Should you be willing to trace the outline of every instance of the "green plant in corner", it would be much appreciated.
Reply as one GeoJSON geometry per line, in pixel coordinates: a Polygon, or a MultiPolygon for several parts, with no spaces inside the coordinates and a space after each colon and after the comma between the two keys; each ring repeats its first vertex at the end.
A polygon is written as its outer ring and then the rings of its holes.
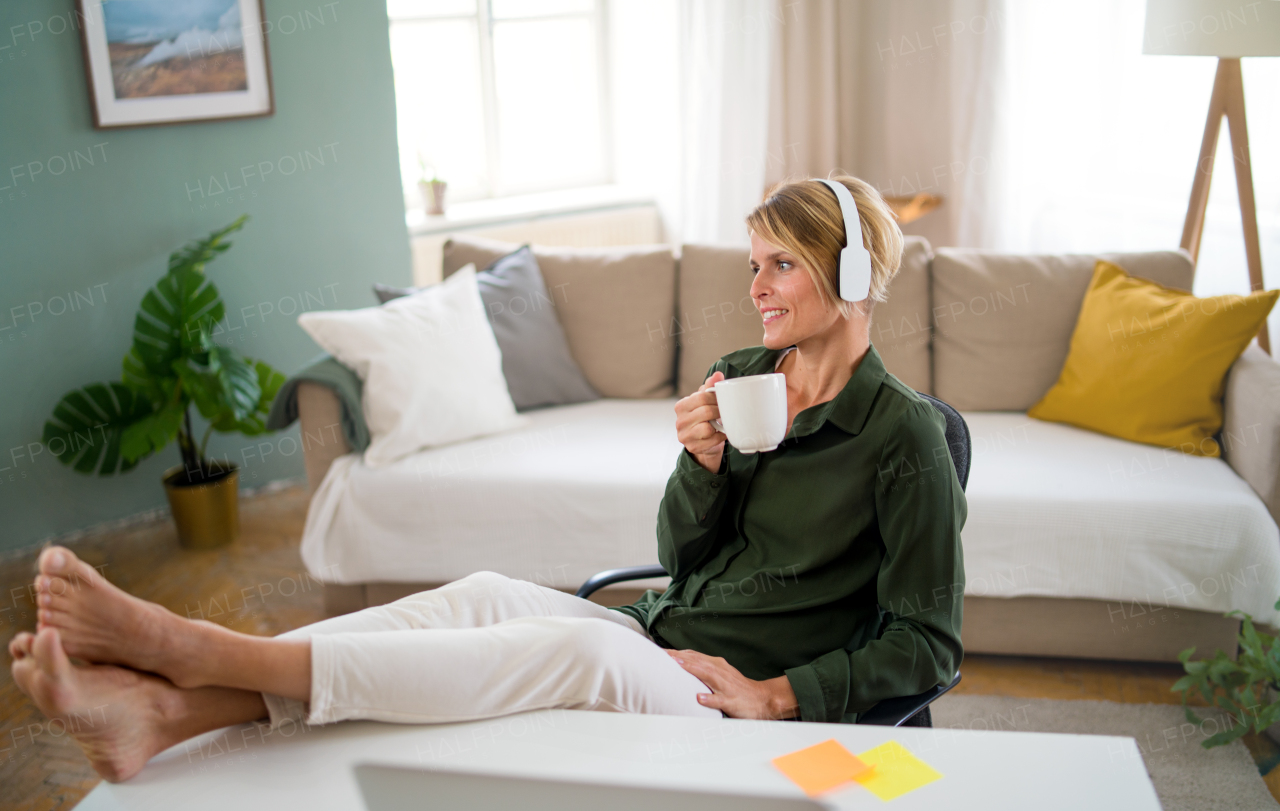
{"type": "Polygon", "coordinates": [[[138,462],[177,440],[185,471],[176,484],[198,484],[221,477],[230,467],[207,459],[206,447],[212,432],[237,432],[250,436],[265,433],[267,412],[285,377],[265,362],[251,360],[213,341],[214,330],[224,317],[225,308],[217,287],[205,276],[205,265],[232,247],[225,236],[242,228],[249,215],[243,215],[231,224],[170,254],[167,273],[145,294],[135,320],[131,348],[123,361],[123,381],[91,384],[67,393],[59,402],[44,427],[43,442],[60,461],[83,473],[107,476],[132,469],[138,462]],[[209,425],[198,442],[193,430],[190,408],[193,404],[209,425]]]}
{"type": "MultiPolygon", "coordinates": [[[[1241,616],[1242,624],[1238,639],[1239,653],[1235,662],[1219,649],[1212,658],[1191,661],[1195,647],[1182,651],[1179,656],[1186,674],[1174,684],[1172,691],[1180,691],[1187,720],[1198,725],[1201,721],[1187,704],[1188,698],[1197,693],[1207,702],[1228,712],[1234,725],[1207,738],[1201,745],[1207,749],[1234,741],[1251,730],[1261,733],[1280,719],[1280,702],[1274,695],[1280,689],[1280,648],[1275,637],[1257,630],[1250,615],[1234,610],[1224,616],[1241,616]]],[[[1280,600],[1274,607],[1280,612],[1280,600]]]]}

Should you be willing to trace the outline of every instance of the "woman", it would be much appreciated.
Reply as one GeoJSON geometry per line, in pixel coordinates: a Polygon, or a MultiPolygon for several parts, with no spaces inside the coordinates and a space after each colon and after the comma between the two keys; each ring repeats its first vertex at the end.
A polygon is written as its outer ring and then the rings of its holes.
{"type": "Polygon", "coordinates": [[[843,302],[836,293],[837,261],[846,236],[835,192],[816,180],[782,184],[750,215],[752,296],[765,322],[763,346],[734,352],[716,363],[701,390],[676,404],[680,456],[658,513],[659,558],[674,578],[666,593],[649,592],[635,605],[610,609],[529,583],[483,572],[432,591],[269,638],[239,634],[211,623],[191,621],[121,592],[62,547],[44,550],[38,563],[38,634],[20,633],[10,645],[15,682],[53,719],[106,713],[99,724],[68,724],[98,772],[111,781],[128,779],[159,751],[202,732],[248,721],[325,723],[360,718],[411,724],[468,720],[549,707],[692,715],[849,721],[882,699],[917,693],[951,678],[959,664],[963,572],[959,536],[967,508],[948,455],[940,414],[886,371],[869,338],[871,311],[899,266],[903,238],[876,190],[856,178],[840,177],[856,201],[872,263],[871,294],[863,303],[843,302]],[[788,439],[774,452],[742,456],[711,423],[718,415],[712,386],[723,378],[776,371],[787,377],[788,439]]]}

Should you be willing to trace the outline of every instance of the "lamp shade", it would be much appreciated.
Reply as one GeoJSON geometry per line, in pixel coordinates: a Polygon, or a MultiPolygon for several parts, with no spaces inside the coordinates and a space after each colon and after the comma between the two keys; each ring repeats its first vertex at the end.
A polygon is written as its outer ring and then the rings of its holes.
{"type": "Polygon", "coordinates": [[[1235,58],[1241,57],[1280,56],[1280,0],[1147,0],[1144,42],[1144,53],[1162,55],[1196,55],[1235,58]]]}

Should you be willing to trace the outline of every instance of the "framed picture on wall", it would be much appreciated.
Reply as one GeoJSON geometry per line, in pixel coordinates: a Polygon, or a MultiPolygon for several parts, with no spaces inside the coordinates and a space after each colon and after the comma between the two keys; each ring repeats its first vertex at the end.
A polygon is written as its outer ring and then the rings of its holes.
{"type": "Polygon", "coordinates": [[[95,127],[101,129],[267,116],[274,112],[269,59],[261,0],[77,0],[82,16],[81,39],[95,127]]]}

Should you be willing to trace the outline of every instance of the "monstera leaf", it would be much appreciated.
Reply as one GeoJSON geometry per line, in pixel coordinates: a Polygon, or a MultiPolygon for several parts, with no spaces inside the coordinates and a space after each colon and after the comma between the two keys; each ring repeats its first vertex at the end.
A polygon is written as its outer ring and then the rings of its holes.
{"type": "Polygon", "coordinates": [[[183,402],[172,402],[146,416],[123,431],[121,441],[121,454],[132,463],[164,448],[179,435],[186,412],[183,402]]]}
{"type": "Polygon", "coordinates": [[[163,402],[172,398],[178,380],[172,374],[165,376],[153,374],[145,365],[135,349],[131,347],[122,364],[123,369],[122,383],[153,403],[163,402]]]}
{"type": "Polygon", "coordinates": [[[240,230],[249,218],[247,213],[223,228],[213,232],[205,239],[192,242],[170,255],[168,268],[171,273],[182,268],[190,268],[202,273],[204,264],[211,260],[231,247],[232,243],[224,241],[224,237],[233,232],[240,230]]]}
{"type": "Polygon", "coordinates": [[[186,357],[174,363],[173,369],[202,416],[209,420],[217,420],[229,415],[233,421],[244,420],[255,411],[262,393],[257,373],[251,364],[232,349],[211,344],[203,362],[194,357],[186,357]]]}
{"type": "Polygon", "coordinates": [[[200,348],[202,335],[210,326],[223,318],[225,309],[216,286],[201,272],[186,266],[167,274],[145,295],[135,321],[132,352],[151,375],[169,375],[172,365],[190,350],[200,348]]]}
{"type": "Polygon", "coordinates": [[[106,384],[93,384],[66,394],[55,408],[52,418],[45,423],[42,439],[45,445],[62,462],[83,473],[97,473],[104,476],[126,471],[134,467],[140,457],[122,453],[122,435],[130,426],[149,417],[153,410],[151,403],[120,383],[106,384]]]}
{"type": "Polygon", "coordinates": [[[282,385],[287,381],[285,376],[263,361],[252,361],[260,392],[259,398],[252,412],[244,419],[220,419],[213,422],[214,429],[220,432],[238,432],[247,436],[256,436],[267,432],[266,420],[273,402],[282,385]]]}

